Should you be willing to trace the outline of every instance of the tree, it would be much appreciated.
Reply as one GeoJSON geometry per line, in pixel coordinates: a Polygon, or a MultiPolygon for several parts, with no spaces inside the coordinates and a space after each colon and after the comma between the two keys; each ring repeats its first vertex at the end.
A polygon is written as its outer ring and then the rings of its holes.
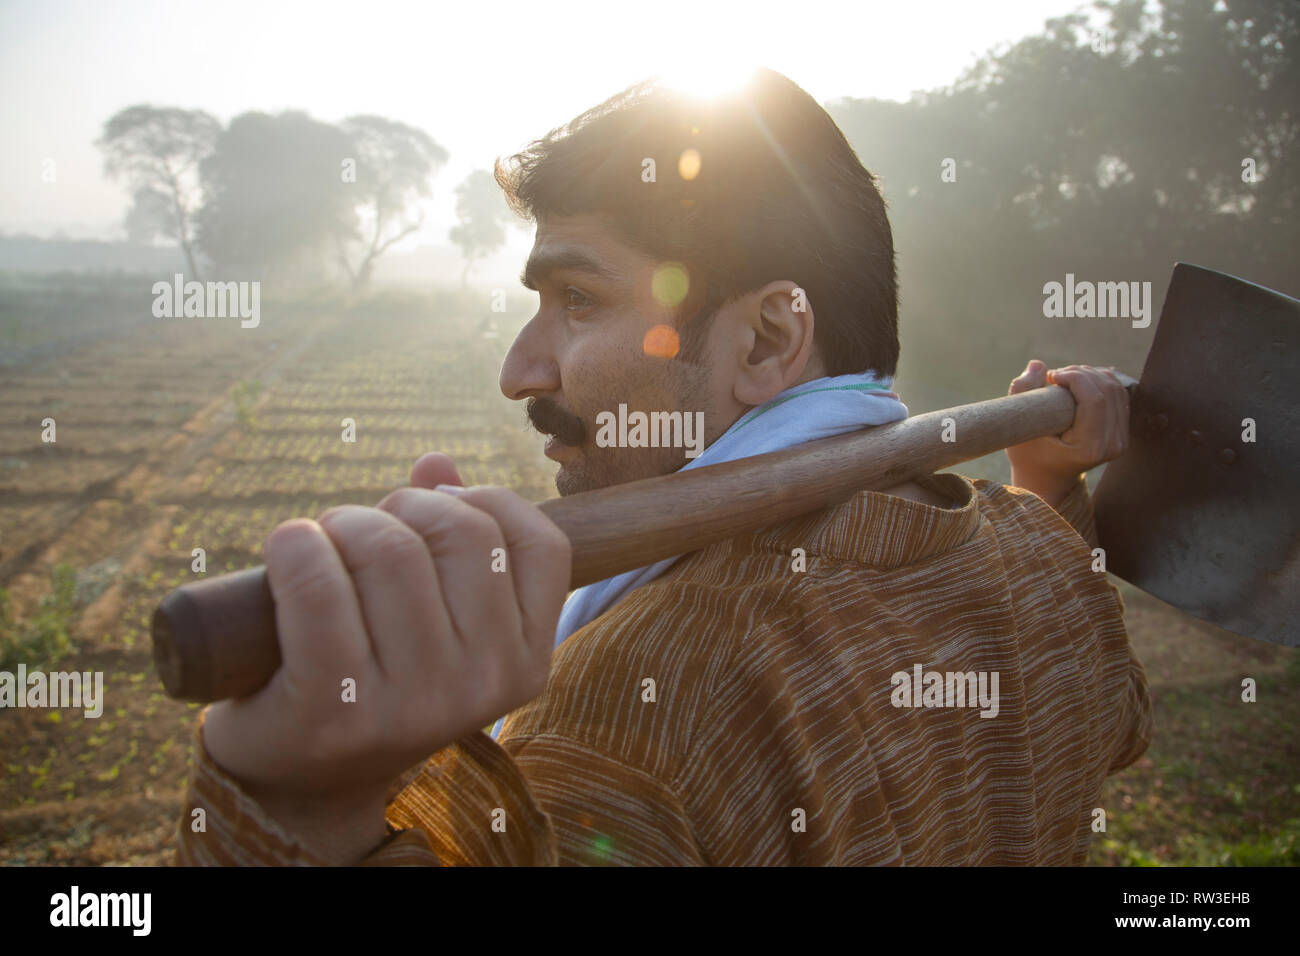
{"type": "Polygon", "coordinates": [[[173,226],[176,220],[173,203],[167,194],[155,188],[146,186],[136,190],[130,207],[124,221],[124,226],[129,242],[146,245],[151,243],[160,235],[174,237],[173,226]]]}
{"type": "Polygon", "coordinates": [[[408,210],[415,202],[431,195],[429,180],[448,159],[448,153],[425,132],[405,124],[377,116],[361,115],[347,118],[340,126],[353,143],[352,159],[356,168],[344,170],[343,182],[355,182],[361,213],[361,258],[356,268],[351,265],[347,238],[340,234],[339,259],[356,288],[369,281],[375,260],[394,244],[422,227],[424,213],[417,205],[413,213],[408,210]]]}
{"type": "Polygon", "coordinates": [[[505,226],[514,221],[514,216],[506,204],[492,175],[487,170],[473,170],[456,188],[456,213],[459,223],[450,230],[449,236],[461,249],[466,261],[461,278],[462,288],[466,285],[469,272],[475,259],[488,255],[503,245],[506,239],[505,226]]]}
{"type": "Polygon", "coordinates": [[[1041,32],[987,55],[948,88],[916,95],[906,103],[845,99],[831,111],[867,166],[881,177],[899,256],[904,342],[900,379],[936,367],[950,368],[960,391],[935,398],[938,405],[993,386],[1032,349],[1043,359],[1140,365],[1151,339],[1122,321],[1046,325],[1039,313],[1044,282],[1072,273],[1082,279],[1151,280],[1156,314],[1175,260],[1203,264],[1295,295],[1300,167],[1286,159],[1300,142],[1300,86],[1295,53],[1300,44],[1300,8],[1261,0],[1104,0],[1096,21],[1078,13],[1048,20],[1041,32]],[[980,347],[970,348],[976,328],[980,347]]]}
{"type": "Polygon", "coordinates": [[[341,178],[340,161],[352,150],[352,142],[339,127],[314,120],[304,112],[292,111],[274,115],[253,111],[234,118],[200,168],[206,201],[198,217],[198,244],[225,273],[241,272],[255,278],[321,271],[341,237],[357,236],[356,195],[341,178]]]}
{"type": "Polygon", "coordinates": [[[133,205],[127,217],[128,233],[134,240],[148,242],[160,235],[176,240],[183,250],[191,276],[200,278],[194,255],[193,219],[199,203],[198,167],[211,152],[221,130],[220,122],[204,111],[153,107],[146,104],[126,108],[109,119],[97,144],[105,155],[105,172],[112,178],[125,178],[133,190],[133,205]]]}

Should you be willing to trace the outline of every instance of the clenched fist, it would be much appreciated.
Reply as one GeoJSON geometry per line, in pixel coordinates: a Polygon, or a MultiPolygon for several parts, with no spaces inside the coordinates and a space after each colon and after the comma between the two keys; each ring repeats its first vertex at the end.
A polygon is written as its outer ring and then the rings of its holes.
{"type": "Polygon", "coordinates": [[[441,748],[541,694],[546,682],[556,625],[570,580],[570,541],[542,512],[505,488],[464,488],[449,457],[428,454],[414,466],[410,487],[393,492],[374,508],[347,506],[328,510],[318,520],[294,519],[277,526],[265,543],[266,570],[274,602],[283,664],[265,688],[245,699],[217,702],[206,713],[202,737],[209,754],[274,817],[328,859],[354,863],[383,838],[385,797],[392,778],[441,748]]]}
{"type": "Polygon", "coordinates": [[[1009,394],[1052,385],[1068,388],[1076,403],[1075,418],[1070,428],[1060,435],[1043,437],[1008,448],[1006,452],[1011,463],[1011,484],[1034,492],[1054,507],[1064,499],[1081,474],[1122,454],[1127,447],[1129,432],[1129,393],[1113,372],[1107,369],[1076,365],[1050,370],[1040,360],[1031,360],[1022,374],[1010,383],[1009,394]]]}

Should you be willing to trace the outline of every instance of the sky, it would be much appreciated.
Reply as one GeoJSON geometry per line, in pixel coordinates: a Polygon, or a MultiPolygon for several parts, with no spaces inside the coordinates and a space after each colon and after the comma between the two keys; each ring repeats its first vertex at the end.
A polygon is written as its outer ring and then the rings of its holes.
{"type": "MultiPolygon", "coordinates": [[[[1079,8],[1081,0],[922,0],[918,2],[653,0],[649,3],[488,0],[330,2],[139,0],[0,0],[0,232],[107,239],[119,237],[128,199],[126,187],[102,177],[102,157],[94,144],[107,118],[126,106],[142,103],[205,109],[224,123],[243,111],[300,109],[331,123],[357,113],[373,113],[425,128],[452,156],[434,180],[424,229],[406,244],[445,243],[454,218],[454,187],[473,169],[482,168],[624,87],[653,73],[686,73],[721,79],[760,64],[785,73],[823,103],[846,96],[906,100],[913,91],[946,86],[988,49],[1039,31],[1045,19],[1079,8]],[[54,183],[41,178],[53,159],[54,183]]],[[[512,234],[511,246],[532,241],[512,234]]]]}

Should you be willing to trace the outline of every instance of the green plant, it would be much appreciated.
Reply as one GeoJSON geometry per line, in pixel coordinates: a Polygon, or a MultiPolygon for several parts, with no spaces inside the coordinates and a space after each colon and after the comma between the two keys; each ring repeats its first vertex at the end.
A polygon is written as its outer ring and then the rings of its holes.
{"type": "Polygon", "coordinates": [[[254,379],[242,380],[235,385],[232,394],[236,409],[237,419],[244,424],[252,424],[254,420],[253,408],[261,391],[261,381],[254,379]]]}
{"type": "Polygon", "coordinates": [[[36,613],[27,621],[20,623],[13,620],[8,593],[0,588],[0,669],[12,671],[19,662],[34,668],[46,668],[78,650],[70,639],[70,630],[77,607],[77,577],[75,569],[70,564],[60,564],[53,570],[51,591],[42,598],[36,613]]]}
{"type": "Polygon", "coordinates": [[[1280,833],[1269,835],[1262,834],[1253,840],[1242,841],[1228,847],[1217,862],[1226,866],[1300,866],[1300,820],[1287,820],[1280,833]]]}

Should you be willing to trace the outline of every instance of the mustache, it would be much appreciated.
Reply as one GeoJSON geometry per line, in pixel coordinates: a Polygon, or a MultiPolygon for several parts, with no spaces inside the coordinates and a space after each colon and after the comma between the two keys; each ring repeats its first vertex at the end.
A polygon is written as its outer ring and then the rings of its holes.
{"type": "Polygon", "coordinates": [[[567,445],[580,445],[584,442],[587,431],[583,421],[578,417],[562,409],[557,402],[552,399],[543,397],[534,397],[529,399],[526,409],[527,416],[531,425],[541,433],[554,436],[561,442],[567,445]]]}

